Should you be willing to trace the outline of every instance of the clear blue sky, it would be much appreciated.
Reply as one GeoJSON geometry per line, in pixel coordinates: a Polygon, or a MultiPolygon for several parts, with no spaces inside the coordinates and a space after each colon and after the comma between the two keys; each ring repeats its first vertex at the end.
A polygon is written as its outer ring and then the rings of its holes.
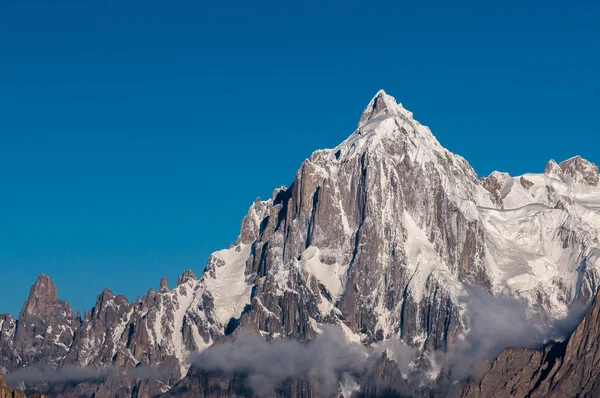
{"type": "Polygon", "coordinates": [[[47,273],[57,283],[59,294],[78,310],[90,309],[104,285],[135,300],[166,275],[172,287],[181,271],[190,268],[200,275],[209,254],[236,240],[241,219],[255,197],[268,198],[275,186],[288,185],[302,161],[315,149],[334,146],[352,132],[364,107],[377,90],[383,87],[430,127],[443,145],[467,158],[481,176],[498,169],[514,174],[542,171],[548,158],[560,160],[579,154],[599,164],[600,52],[599,4],[591,1],[413,2],[269,2],[75,0],[60,1],[0,0],[0,311],[17,314],[39,272],[47,273]]]}

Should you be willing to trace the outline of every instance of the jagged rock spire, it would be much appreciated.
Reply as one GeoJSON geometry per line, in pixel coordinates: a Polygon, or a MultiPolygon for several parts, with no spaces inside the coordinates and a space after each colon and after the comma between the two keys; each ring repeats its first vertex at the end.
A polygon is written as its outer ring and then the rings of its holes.
{"type": "Polygon", "coordinates": [[[107,287],[105,287],[102,292],[98,295],[94,308],[92,310],[92,315],[97,317],[102,310],[106,305],[106,304],[114,298],[114,296],[111,290],[107,287]]]}
{"type": "Polygon", "coordinates": [[[41,273],[30,289],[30,294],[21,311],[21,316],[25,315],[41,317],[46,317],[50,315],[54,307],[58,301],[58,295],[56,287],[53,281],[47,276],[41,273]]]}
{"type": "Polygon", "coordinates": [[[197,279],[193,271],[191,270],[186,270],[179,278],[178,276],[177,285],[178,286],[187,282],[191,280],[193,280],[197,279]]]}
{"type": "Polygon", "coordinates": [[[168,289],[168,282],[166,278],[164,277],[163,276],[160,280],[159,291],[167,291],[168,289]]]}
{"type": "Polygon", "coordinates": [[[560,167],[557,162],[553,159],[551,159],[546,165],[544,171],[545,174],[551,176],[555,177],[560,175],[561,171],[560,167]]]}

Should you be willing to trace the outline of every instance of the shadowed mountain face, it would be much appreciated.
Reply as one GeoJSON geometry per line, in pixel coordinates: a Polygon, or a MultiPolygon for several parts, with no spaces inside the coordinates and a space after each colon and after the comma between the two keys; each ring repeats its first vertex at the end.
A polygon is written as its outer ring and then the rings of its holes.
{"type": "MultiPolygon", "coordinates": [[[[550,160],[543,173],[512,177],[499,171],[480,179],[465,159],[443,148],[433,134],[390,96],[380,90],[366,107],[354,132],[336,148],[316,151],[302,164],[289,187],[277,188],[267,201],[255,200],[243,220],[239,237],[231,248],[213,253],[200,279],[187,270],[170,291],[166,280],[133,304],[106,289],[99,295],[95,307],[81,316],[60,300],[51,279],[42,275],[35,283],[17,321],[8,315],[0,315],[0,371],[26,386],[68,395],[141,396],[166,393],[183,395],[188,390],[196,396],[242,396],[257,392],[258,380],[278,381],[267,394],[279,396],[320,396],[324,379],[311,374],[293,374],[310,368],[310,359],[281,361],[279,369],[257,372],[253,364],[232,353],[230,359],[241,367],[214,361],[199,367],[196,352],[214,350],[250,333],[273,343],[284,340],[317,345],[329,324],[342,329],[346,342],[363,346],[365,362],[361,369],[332,365],[321,369],[334,375],[335,393],[373,395],[443,394],[440,385],[473,375],[474,363],[463,366],[464,358],[490,359],[507,346],[522,344],[534,347],[552,336],[552,326],[572,310],[590,302],[598,289],[600,265],[600,189],[597,166],[577,156],[559,164],[550,160]]],[[[295,350],[291,345],[277,348],[284,358],[295,350]]],[[[323,363],[344,359],[332,354],[321,358],[323,363]]],[[[271,358],[269,350],[257,343],[263,358],[271,358]]],[[[558,358],[559,348],[549,349],[546,357],[558,358]]]]}

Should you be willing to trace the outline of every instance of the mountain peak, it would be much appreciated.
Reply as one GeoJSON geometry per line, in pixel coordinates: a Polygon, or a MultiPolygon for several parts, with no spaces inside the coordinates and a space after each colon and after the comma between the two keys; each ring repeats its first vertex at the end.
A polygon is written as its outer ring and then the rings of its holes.
{"type": "Polygon", "coordinates": [[[565,182],[570,182],[570,181],[583,183],[589,186],[597,186],[599,182],[599,170],[597,165],[579,156],[575,156],[558,164],[563,171],[565,182]]]}
{"type": "Polygon", "coordinates": [[[600,183],[600,178],[598,166],[578,155],[557,164],[554,160],[549,161],[545,169],[545,174],[558,178],[570,185],[574,183],[582,183],[589,186],[596,186],[600,183]]]}
{"type": "Polygon", "coordinates": [[[177,286],[188,282],[188,281],[197,279],[193,271],[191,270],[186,270],[182,275],[178,277],[177,284],[177,286]]]}
{"type": "Polygon", "coordinates": [[[41,273],[38,278],[31,288],[29,296],[23,307],[21,314],[25,315],[42,317],[49,316],[54,306],[58,301],[58,295],[56,287],[53,281],[47,276],[41,273]]]}
{"type": "Polygon", "coordinates": [[[166,278],[164,277],[163,276],[160,280],[160,284],[159,291],[168,291],[168,282],[166,278]]]}
{"type": "Polygon", "coordinates": [[[560,167],[557,162],[553,159],[551,159],[546,165],[544,171],[545,174],[553,176],[560,174],[560,167]]]}
{"type": "Polygon", "coordinates": [[[585,159],[578,155],[570,158],[560,163],[559,166],[565,171],[576,170],[582,172],[589,170],[587,169],[597,172],[598,168],[595,164],[585,159]]]}
{"type": "Polygon", "coordinates": [[[99,297],[102,301],[106,301],[111,299],[115,297],[114,296],[111,290],[107,287],[105,287],[101,293],[99,297]]]}
{"type": "Polygon", "coordinates": [[[404,109],[401,104],[397,103],[396,99],[392,96],[388,95],[383,89],[380,89],[371,100],[363,112],[358,125],[359,128],[369,121],[382,114],[401,115],[412,118],[412,113],[404,109]]]}

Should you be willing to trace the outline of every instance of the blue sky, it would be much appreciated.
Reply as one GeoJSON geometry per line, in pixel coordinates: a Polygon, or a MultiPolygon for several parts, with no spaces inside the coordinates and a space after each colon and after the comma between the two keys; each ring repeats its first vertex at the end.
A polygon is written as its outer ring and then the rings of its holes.
{"type": "Polygon", "coordinates": [[[41,271],[55,279],[60,295],[78,310],[90,309],[104,285],[135,300],[166,275],[173,287],[177,276],[190,267],[199,275],[210,253],[235,241],[241,219],[255,197],[268,198],[275,187],[289,184],[302,161],[315,149],[335,146],[352,132],[366,103],[382,87],[431,128],[443,145],[468,159],[481,176],[497,169],[516,174],[542,171],[548,159],[562,160],[578,154],[600,164],[598,114],[600,103],[600,6],[595,2],[359,2],[290,2],[116,1],[108,0],[52,1],[0,0],[0,312],[18,313],[32,283],[41,271]]]}

